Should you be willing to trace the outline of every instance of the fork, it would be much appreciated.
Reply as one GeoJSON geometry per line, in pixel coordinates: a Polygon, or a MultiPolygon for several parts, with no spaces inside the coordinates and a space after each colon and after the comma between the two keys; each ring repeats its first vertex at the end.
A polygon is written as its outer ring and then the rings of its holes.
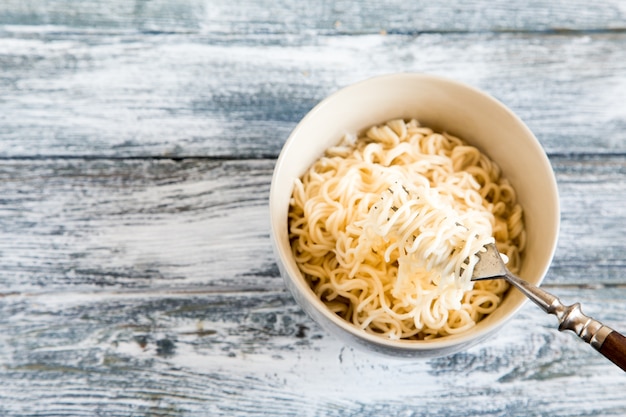
{"type": "Polygon", "coordinates": [[[582,313],[580,302],[567,306],[562,303],[559,298],[516,276],[508,270],[495,244],[487,244],[484,251],[478,253],[479,260],[474,267],[471,280],[475,281],[502,278],[515,287],[547,313],[555,315],[559,322],[559,331],[570,330],[619,367],[626,372],[626,339],[623,335],[598,321],[582,313]]]}

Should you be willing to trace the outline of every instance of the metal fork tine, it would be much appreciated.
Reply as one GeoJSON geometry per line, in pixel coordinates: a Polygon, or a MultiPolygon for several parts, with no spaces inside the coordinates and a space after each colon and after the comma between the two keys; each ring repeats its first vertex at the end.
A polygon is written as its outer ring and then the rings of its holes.
{"type": "Polygon", "coordinates": [[[484,246],[486,250],[477,254],[479,259],[474,268],[471,280],[474,281],[497,278],[505,276],[507,272],[507,269],[501,257],[499,252],[494,244],[488,244],[484,246]]]}

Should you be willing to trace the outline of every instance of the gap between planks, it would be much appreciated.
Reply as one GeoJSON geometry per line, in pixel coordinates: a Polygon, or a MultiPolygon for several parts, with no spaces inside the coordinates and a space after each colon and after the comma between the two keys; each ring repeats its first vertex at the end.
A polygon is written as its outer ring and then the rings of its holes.
{"type": "Polygon", "coordinates": [[[78,290],[66,291],[61,290],[51,291],[12,291],[0,292],[0,299],[26,297],[31,298],[44,297],[61,294],[67,297],[91,296],[103,298],[116,297],[116,296],[123,297],[134,298],[138,297],[147,298],[166,296],[171,298],[184,297],[191,295],[210,295],[233,294],[260,293],[266,293],[287,292],[286,286],[280,285],[272,284],[261,287],[257,286],[211,287],[210,289],[194,287],[173,289],[170,287],[143,289],[130,288],[121,290],[88,290],[82,291],[78,290]]]}
{"type": "MultiPolygon", "coordinates": [[[[92,155],[65,155],[61,154],[55,155],[11,155],[13,156],[0,155],[0,162],[23,161],[43,162],[64,161],[161,161],[169,161],[178,162],[187,160],[190,161],[214,161],[218,162],[223,161],[276,161],[279,155],[276,153],[260,154],[256,153],[248,154],[218,155],[178,155],[174,156],[162,155],[92,155]]],[[[617,160],[626,159],[626,152],[612,152],[608,151],[586,152],[545,152],[550,160],[559,161],[572,161],[576,162],[603,159],[615,159],[617,160]]]]}
{"type": "MultiPolygon", "coordinates": [[[[263,293],[267,294],[276,293],[287,293],[287,288],[283,285],[272,284],[263,286],[246,286],[203,288],[194,287],[173,289],[169,287],[142,289],[131,288],[120,290],[88,290],[82,291],[78,290],[66,291],[61,290],[49,291],[10,291],[0,292],[0,299],[25,298],[38,298],[59,295],[70,298],[83,297],[87,296],[101,299],[112,298],[159,298],[165,296],[169,298],[182,298],[190,296],[230,295],[263,293]]],[[[541,288],[554,291],[562,290],[591,290],[614,289],[626,289],[626,284],[577,284],[560,283],[556,284],[542,284],[541,288]]]]}

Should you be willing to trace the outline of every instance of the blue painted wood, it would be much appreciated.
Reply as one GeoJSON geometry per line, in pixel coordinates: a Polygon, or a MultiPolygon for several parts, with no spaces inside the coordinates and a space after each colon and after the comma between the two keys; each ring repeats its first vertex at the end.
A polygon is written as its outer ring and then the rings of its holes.
{"type": "MultiPolygon", "coordinates": [[[[514,320],[489,341],[453,356],[425,361],[390,360],[347,348],[312,324],[284,290],[213,293],[158,292],[86,294],[74,291],[54,296],[8,296],[1,299],[3,360],[9,359],[0,370],[0,410],[6,415],[152,415],[175,416],[232,415],[329,415],[333,416],[360,415],[527,416],[589,416],[595,414],[621,416],[626,409],[623,394],[626,384],[623,372],[573,335],[556,331],[556,319],[528,303],[514,320]]],[[[624,288],[590,289],[558,289],[562,298],[582,301],[586,312],[613,325],[626,324],[626,310],[614,300],[625,298],[624,288]]]]}
{"type": "MultiPolygon", "coordinates": [[[[58,159],[0,160],[0,182],[2,189],[0,212],[0,250],[3,259],[0,274],[0,293],[23,292],[29,293],[75,291],[176,289],[181,290],[282,288],[270,243],[268,197],[274,159],[231,160],[193,159],[58,159]]],[[[626,160],[620,155],[573,158],[569,156],[553,157],[551,161],[556,174],[562,205],[561,237],[546,283],[568,285],[626,285],[623,249],[626,245],[626,211],[622,209],[626,188],[626,160]]]]}
{"type": "Polygon", "coordinates": [[[625,375],[573,335],[556,331],[556,320],[529,304],[495,337],[467,351],[446,358],[409,362],[372,357],[345,347],[307,318],[284,288],[271,252],[267,200],[274,159],[295,123],[323,97],[341,87],[370,76],[397,71],[422,71],[448,76],[484,89],[511,107],[528,123],[548,152],[558,180],[562,206],[562,230],[555,258],[544,285],[567,303],[582,301],[584,312],[622,331],[626,330],[626,241],[624,237],[626,182],[626,8],[622,1],[586,2],[480,2],[318,1],[304,5],[298,2],[169,0],[134,1],[6,0],[0,3],[0,348],[0,416],[203,416],[207,415],[286,416],[626,416],[625,375]]]}
{"type": "Polygon", "coordinates": [[[581,0],[547,2],[539,0],[524,1],[520,0],[472,1],[459,2],[446,0],[435,3],[422,0],[409,2],[398,0],[385,1],[367,0],[356,2],[352,0],[320,0],[303,4],[296,2],[275,2],[267,0],[242,0],[235,4],[226,0],[178,0],[139,0],[135,1],[111,0],[104,2],[93,0],[82,0],[78,2],[71,0],[4,0],[0,6],[0,24],[44,26],[50,25],[92,29],[137,30],[149,32],[180,32],[184,33],[211,32],[226,34],[241,33],[248,35],[261,34],[319,33],[325,35],[351,35],[365,33],[377,33],[382,30],[391,33],[513,31],[572,31],[621,30],[626,27],[626,8],[620,0],[606,0],[592,4],[581,0]]]}
{"type": "Polygon", "coordinates": [[[135,157],[158,156],[210,156],[222,158],[276,157],[293,127],[315,104],[337,89],[376,75],[404,71],[433,73],[462,81],[486,91],[513,109],[529,126],[549,153],[626,153],[626,108],[623,98],[626,93],[626,32],[558,34],[501,33],[430,33],[417,36],[404,34],[359,34],[351,36],[288,35],[145,33],[52,27],[29,26],[25,28],[6,27],[0,34],[0,61],[3,71],[0,81],[0,157],[15,158],[38,156],[135,157]]]}

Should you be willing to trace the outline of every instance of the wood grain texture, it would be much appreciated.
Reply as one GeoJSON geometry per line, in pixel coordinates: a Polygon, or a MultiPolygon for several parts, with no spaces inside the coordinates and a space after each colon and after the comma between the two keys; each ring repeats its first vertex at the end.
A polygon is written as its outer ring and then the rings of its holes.
{"type": "Polygon", "coordinates": [[[84,0],[77,2],[70,0],[5,0],[0,6],[0,24],[39,25],[56,25],[80,28],[130,29],[148,31],[212,32],[223,33],[267,34],[316,33],[327,35],[373,33],[383,30],[391,32],[431,32],[486,31],[617,30],[626,28],[626,6],[618,0],[603,1],[592,4],[580,0],[570,1],[475,1],[458,2],[447,0],[435,3],[422,0],[409,2],[398,0],[381,1],[369,0],[356,2],[348,0],[333,1],[327,0],[308,2],[305,7],[297,2],[282,1],[278,3],[267,0],[243,0],[235,3],[223,0],[188,0],[172,1],[164,0],[106,1],[84,0]]]}
{"type": "MultiPolygon", "coordinates": [[[[3,265],[0,271],[0,293],[76,290],[118,289],[279,288],[283,285],[277,271],[269,237],[268,195],[274,160],[214,161],[201,158],[179,160],[155,160],[65,159],[0,161],[0,180],[3,190],[0,202],[0,233],[5,237],[0,243],[3,265]]],[[[562,228],[556,256],[545,283],[581,285],[626,284],[623,249],[626,245],[626,213],[621,206],[626,191],[626,157],[615,157],[552,158],[562,200],[562,228]]]]}
{"type": "Polygon", "coordinates": [[[560,158],[553,157],[551,161],[557,177],[561,209],[561,224],[560,235],[555,257],[546,282],[574,282],[591,286],[601,283],[624,283],[625,276],[624,271],[624,249],[626,245],[626,211],[622,200],[626,194],[626,159],[623,154],[603,157],[592,156],[584,157],[567,156],[560,158]]]}
{"type": "Polygon", "coordinates": [[[224,161],[194,160],[86,160],[63,159],[46,161],[13,161],[0,164],[0,180],[4,186],[0,211],[2,240],[0,250],[4,260],[0,279],[2,291],[51,291],[72,287],[107,288],[207,287],[238,286],[253,288],[281,285],[271,251],[267,202],[273,160],[224,161]]]}
{"type": "MultiPolygon", "coordinates": [[[[4,237],[0,245],[4,265],[0,273],[0,292],[31,292],[106,288],[135,289],[176,288],[277,288],[282,286],[275,263],[269,239],[269,217],[267,203],[274,160],[214,161],[204,159],[168,160],[112,160],[57,159],[53,160],[3,161],[0,165],[0,180],[3,185],[2,206],[0,210],[0,231],[4,237]]],[[[546,282],[582,285],[626,284],[623,268],[623,256],[626,239],[622,225],[626,223],[626,214],[621,200],[626,193],[626,158],[617,157],[553,158],[562,204],[562,228],[556,255],[546,282]]]]}
{"type": "Polygon", "coordinates": [[[549,153],[626,153],[626,82],[626,33],[589,33],[574,35],[498,34],[488,33],[403,35],[381,34],[323,37],[305,34],[289,35],[200,34],[115,32],[37,26],[22,28],[6,27],[0,31],[0,64],[4,70],[0,78],[0,157],[67,156],[133,157],[144,156],[208,156],[224,158],[275,157],[296,123],[318,102],[336,89],[372,76],[402,71],[435,73],[469,83],[499,98],[526,121],[549,153]]]}
{"type": "Polygon", "coordinates": [[[343,346],[308,319],[284,288],[271,251],[267,200],[274,160],[296,122],[320,100],[340,87],[376,75],[402,71],[429,72],[467,82],[499,98],[526,121],[548,153],[558,179],[562,214],[561,238],[544,286],[568,304],[581,301],[585,313],[622,332],[626,331],[626,210],[626,7],[623,1],[516,1],[416,2],[356,0],[300,2],[197,0],[4,0],[0,2],[0,330],[0,416],[388,416],[586,417],[626,415],[624,373],[572,334],[558,333],[556,320],[529,303],[498,335],[463,353],[426,361],[402,361],[370,356],[343,346]]]}
{"type": "MultiPolygon", "coordinates": [[[[126,415],[192,416],[213,415],[332,416],[421,415],[458,416],[461,409],[464,416],[622,416],[626,410],[622,395],[626,387],[623,372],[571,333],[558,333],[556,320],[528,303],[514,320],[491,339],[462,353],[445,358],[408,361],[372,356],[344,347],[309,320],[284,291],[189,294],[185,293],[98,294],[73,293],[25,297],[15,296],[0,298],[0,409],[5,415],[74,416],[99,415],[121,416],[126,415]]],[[[586,313],[617,327],[626,328],[626,313],[620,302],[626,295],[625,288],[586,290],[558,288],[562,298],[582,301],[586,313]]]]}

